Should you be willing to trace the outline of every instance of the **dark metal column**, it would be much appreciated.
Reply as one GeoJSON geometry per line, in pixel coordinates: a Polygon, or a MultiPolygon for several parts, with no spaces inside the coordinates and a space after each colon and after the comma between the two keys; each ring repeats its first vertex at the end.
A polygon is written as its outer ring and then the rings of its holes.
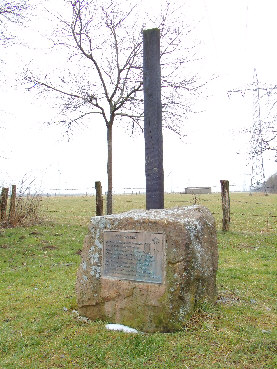
{"type": "Polygon", "coordinates": [[[143,73],[144,95],[144,126],[145,148],[145,164],[146,186],[146,209],[164,209],[164,183],[163,158],[162,116],[161,93],[161,79],[160,56],[160,33],[159,29],[152,29],[143,31],[143,73]]]}

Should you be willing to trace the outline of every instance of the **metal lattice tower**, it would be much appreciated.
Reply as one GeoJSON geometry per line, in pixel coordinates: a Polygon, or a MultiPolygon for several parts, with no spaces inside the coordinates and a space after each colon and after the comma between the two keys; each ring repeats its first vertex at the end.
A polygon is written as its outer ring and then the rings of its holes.
{"type": "Polygon", "coordinates": [[[265,181],[264,163],[263,156],[264,149],[263,134],[263,122],[261,116],[261,107],[260,102],[261,98],[260,89],[257,73],[255,68],[254,70],[253,81],[253,87],[252,89],[254,101],[253,102],[253,124],[251,130],[251,146],[250,150],[251,166],[251,190],[255,188],[263,185],[265,181]]]}

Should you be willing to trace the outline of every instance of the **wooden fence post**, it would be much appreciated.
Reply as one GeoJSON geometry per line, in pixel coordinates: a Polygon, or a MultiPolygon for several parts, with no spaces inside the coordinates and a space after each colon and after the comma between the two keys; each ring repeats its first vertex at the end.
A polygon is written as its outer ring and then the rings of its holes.
{"type": "Polygon", "coordinates": [[[230,218],[230,205],[229,186],[229,181],[227,180],[220,180],[221,186],[222,207],[223,212],[222,227],[223,232],[225,232],[229,230],[230,218]]]}
{"type": "Polygon", "coordinates": [[[102,188],[100,180],[95,182],[96,196],[96,216],[102,216],[103,214],[103,203],[102,188]]]}
{"type": "Polygon", "coordinates": [[[10,201],[9,217],[9,221],[10,225],[14,227],[16,224],[16,185],[12,185],[12,191],[10,201]]]}
{"type": "Polygon", "coordinates": [[[4,222],[5,222],[7,217],[7,212],[6,214],[7,208],[8,196],[9,188],[4,188],[3,186],[1,196],[1,221],[4,222]]]}

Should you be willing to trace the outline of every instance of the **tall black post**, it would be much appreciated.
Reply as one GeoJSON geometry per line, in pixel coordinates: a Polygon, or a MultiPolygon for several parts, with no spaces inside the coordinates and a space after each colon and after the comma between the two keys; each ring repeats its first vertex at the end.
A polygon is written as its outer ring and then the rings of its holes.
{"type": "Polygon", "coordinates": [[[160,33],[159,29],[152,29],[143,31],[143,74],[144,96],[144,126],[145,148],[145,164],[146,186],[146,209],[164,209],[164,183],[163,158],[162,116],[161,93],[161,79],[160,56],[160,33]]]}

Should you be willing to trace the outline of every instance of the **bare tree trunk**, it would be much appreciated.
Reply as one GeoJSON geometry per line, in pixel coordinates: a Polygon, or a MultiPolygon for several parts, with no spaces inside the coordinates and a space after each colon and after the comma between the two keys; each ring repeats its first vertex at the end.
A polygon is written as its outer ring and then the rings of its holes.
{"type": "Polygon", "coordinates": [[[112,123],[109,123],[107,126],[107,134],[108,152],[107,171],[108,179],[108,183],[107,202],[107,215],[112,214],[112,187],[113,189],[112,182],[112,123]]]}
{"type": "Polygon", "coordinates": [[[10,200],[9,218],[9,221],[10,225],[14,227],[16,224],[16,185],[12,185],[12,192],[10,200]]]}
{"type": "Polygon", "coordinates": [[[227,180],[222,180],[220,181],[221,185],[221,190],[222,204],[223,216],[222,225],[222,229],[224,232],[229,230],[230,218],[230,205],[229,186],[229,181],[227,180]]]}
{"type": "Polygon", "coordinates": [[[103,214],[103,203],[102,188],[100,180],[95,182],[96,196],[96,216],[102,216],[103,214]]]}
{"type": "Polygon", "coordinates": [[[3,186],[1,196],[1,221],[4,222],[6,221],[7,217],[7,212],[6,214],[7,208],[8,196],[9,188],[4,188],[3,186]]]}

